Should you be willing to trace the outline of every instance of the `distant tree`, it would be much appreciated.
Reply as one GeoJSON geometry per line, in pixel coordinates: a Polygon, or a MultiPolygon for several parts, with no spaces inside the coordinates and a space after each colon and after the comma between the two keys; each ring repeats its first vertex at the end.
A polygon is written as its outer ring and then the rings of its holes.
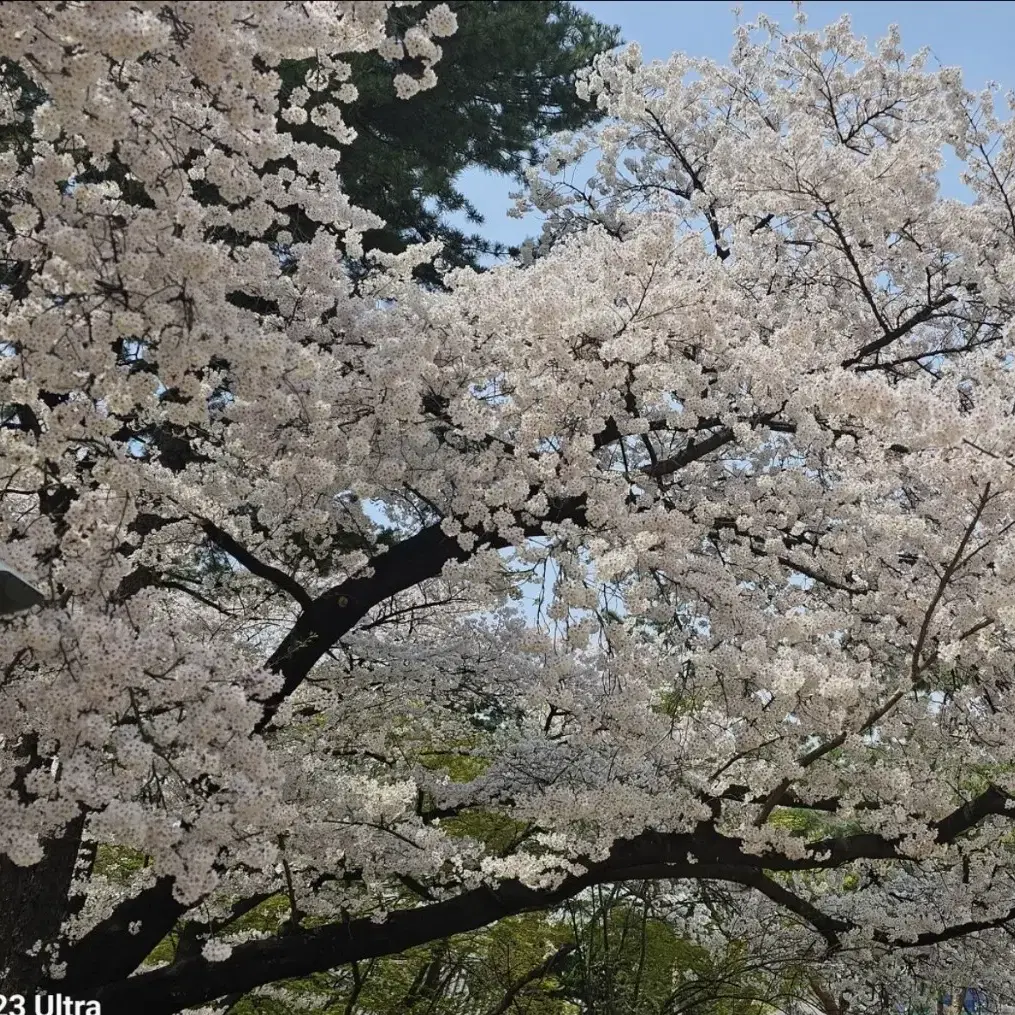
{"type": "MultiPolygon", "coordinates": [[[[406,102],[397,95],[393,79],[400,68],[417,77],[421,69],[404,35],[437,4],[430,0],[416,6],[388,10],[388,33],[404,43],[403,57],[375,52],[352,55],[349,61],[359,98],[342,111],[357,138],[343,150],[340,170],[345,192],[355,205],[370,209],[385,220],[385,227],[366,232],[363,248],[399,253],[412,243],[441,240],[443,260],[449,265],[479,267],[484,258],[509,256],[511,249],[478,233],[469,234],[446,221],[449,213],[464,212],[470,222],[481,226],[484,217],[457,186],[463,170],[477,167],[519,178],[535,156],[540,142],[556,132],[577,130],[602,118],[594,103],[581,100],[575,92],[576,72],[599,54],[620,44],[619,27],[607,26],[563,0],[460,0],[447,5],[457,17],[458,32],[441,42],[442,70],[435,85],[406,102]]],[[[331,100],[331,92],[320,92],[307,101],[308,122],[288,128],[298,140],[334,147],[335,138],[312,122],[313,107],[331,100]]],[[[286,99],[302,81],[304,66],[291,64],[282,97],[286,99]]],[[[432,268],[421,268],[419,274],[435,282],[432,268]]]]}

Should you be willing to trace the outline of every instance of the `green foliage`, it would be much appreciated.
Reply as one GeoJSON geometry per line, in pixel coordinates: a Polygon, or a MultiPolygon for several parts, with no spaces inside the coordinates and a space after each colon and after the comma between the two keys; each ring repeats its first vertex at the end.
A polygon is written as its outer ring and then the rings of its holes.
{"type": "Polygon", "coordinates": [[[510,851],[524,839],[530,828],[528,823],[512,819],[502,814],[484,811],[468,811],[444,821],[443,826],[446,832],[450,835],[473,838],[483,843],[491,853],[502,855],[510,851]]]}
{"type": "Polygon", "coordinates": [[[103,876],[116,883],[125,884],[130,880],[131,876],[148,865],[148,858],[140,851],[129,847],[103,844],[96,847],[96,854],[92,869],[94,875],[103,876]]]}
{"type": "Polygon", "coordinates": [[[998,762],[990,764],[980,763],[970,764],[959,780],[958,787],[964,796],[974,796],[985,791],[989,786],[997,784],[1005,785],[1015,768],[1015,764],[998,762]]]}
{"type": "Polygon", "coordinates": [[[598,998],[612,1010],[651,1013],[664,1011],[673,986],[674,972],[704,962],[700,950],[689,942],[680,939],[665,922],[651,917],[631,903],[626,901],[614,905],[608,905],[597,915],[594,911],[582,927],[576,920],[576,928],[583,947],[575,952],[563,980],[576,1002],[598,998]]]}
{"type": "Polygon", "coordinates": [[[8,114],[0,124],[0,153],[13,151],[21,165],[28,165],[32,156],[32,128],[30,115],[47,97],[34,80],[24,73],[21,67],[9,61],[0,64],[0,90],[8,114]]]}
{"type": "Polygon", "coordinates": [[[813,838],[826,833],[828,828],[828,823],[819,812],[803,808],[793,808],[787,807],[776,809],[769,818],[769,823],[774,827],[786,829],[797,835],[813,838]]]}
{"type": "MultiPolygon", "coordinates": [[[[492,1010],[510,987],[544,962],[547,955],[569,939],[566,929],[539,913],[510,918],[480,932],[455,937],[360,965],[355,971],[344,969],[287,982],[284,986],[314,1010],[329,1015],[354,1011],[359,1015],[465,1015],[492,1010]]],[[[519,1006],[509,1009],[536,1015],[569,1015],[568,1002],[553,995],[559,983],[552,975],[532,979],[518,995],[519,1006]]],[[[292,1001],[269,996],[247,995],[230,1008],[231,1015],[284,1015],[292,1010],[292,1001]]]]}
{"type": "Polygon", "coordinates": [[[638,887],[600,887],[566,905],[576,945],[560,975],[561,987],[557,992],[581,1011],[623,1013],[627,1015],[674,1015],[693,1012],[697,1015],[762,1015],[778,1005],[779,998],[792,994],[801,970],[759,961],[745,942],[733,939],[717,951],[711,951],[681,935],[666,915],[667,905],[660,906],[659,886],[646,883],[638,887]]]}
{"type": "MultiPolygon", "coordinates": [[[[475,978],[477,990],[494,999],[501,997],[507,988],[544,963],[548,954],[573,939],[565,925],[549,920],[544,914],[526,914],[501,921],[484,934],[481,962],[478,966],[475,978]]],[[[560,995],[561,978],[556,972],[530,980],[512,1010],[537,1015],[566,1015],[574,1009],[565,997],[560,995]]]]}
{"type": "MultiPolygon", "coordinates": [[[[619,44],[619,29],[601,24],[572,4],[555,0],[453,0],[448,4],[458,18],[458,32],[439,42],[444,54],[437,66],[438,85],[407,100],[397,98],[392,81],[397,72],[417,73],[414,60],[387,61],[375,53],[350,56],[358,98],[345,109],[347,122],[358,132],[355,141],[343,151],[340,168],[344,189],[352,203],[384,217],[387,227],[366,234],[365,248],[399,253],[411,244],[436,239],[444,244],[443,258],[450,266],[478,266],[483,258],[510,253],[503,246],[449,225],[444,219],[449,213],[464,212],[469,222],[480,225],[484,219],[455,184],[460,174],[471,166],[519,178],[543,139],[558,131],[575,130],[601,118],[595,107],[578,99],[574,90],[575,73],[596,55],[619,44]]],[[[391,9],[388,22],[393,34],[400,35],[438,2],[425,0],[417,6],[391,9]]],[[[299,140],[334,145],[330,138],[308,123],[286,128],[299,140]]],[[[310,64],[290,64],[284,68],[284,95],[301,81],[310,64]]],[[[313,224],[295,222],[292,233],[303,239],[313,224]]],[[[305,108],[330,100],[326,93],[311,97],[305,108]]],[[[432,268],[423,278],[435,283],[432,268]]]]}
{"type": "Polygon", "coordinates": [[[659,714],[675,720],[691,712],[694,706],[694,702],[682,688],[674,687],[660,692],[656,701],[653,705],[653,711],[659,714]]]}
{"type": "Polygon", "coordinates": [[[468,740],[461,740],[451,745],[449,751],[428,751],[420,754],[418,760],[422,767],[431,770],[444,770],[452,781],[460,783],[468,782],[482,775],[490,765],[492,759],[468,752],[476,743],[472,738],[468,740]]]}

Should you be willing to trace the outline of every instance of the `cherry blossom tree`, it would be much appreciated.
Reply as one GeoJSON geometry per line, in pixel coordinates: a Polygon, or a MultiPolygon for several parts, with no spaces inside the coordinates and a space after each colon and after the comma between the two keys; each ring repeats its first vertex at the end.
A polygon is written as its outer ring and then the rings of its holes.
{"type": "Polygon", "coordinates": [[[841,21],[822,34],[761,23],[739,29],[728,66],[681,56],[646,67],[635,48],[599,58],[579,86],[610,118],[600,131],[560,139],[520,200],[545,214],[544,240],[531,266],[447,273],[444,293],[423,292],[410,281],[422,247],[351,280],[344,261],[376,219],[343,198],[341,153],[292,138],[310,95],[328,88],[336,103],[312,103],[313,123],[337,140],[349,137],[341,106],[357,98],[343,53],[410,54],[420,73],[395,80],[403,98],[432,85],[454,17],[438,6],[397,39],[385,36],[385,3],[4,3],[0,6],[3,71],[0,514],[7,563],[47,595],[43,606],[1,621],[0,990],[100,1000],[104,1013],[172,1013],[557,907],[596,886],[660,880],[685,893],[684,932],[709,943],[708,889],[721,888],[749,937],[778,926],[784,947],[817,965],[828,1004],[877,1007],[926,983],[975,983],[999,997],[1015,986],[1007,945],[1015,908],[1010,852],[1015,726],[1011,713],[1015,499],[1011,314],[1015,292],[1014,129],[991,92],[969,93],[958,72],[905,56],[894,32],[872,51],[841,21]],[[279,109],[279,65],[300,59],[314,64],[279,109]],[[942,196],[946,156],[961,162],[964,200],[942,196]],[[295,212],[318,224],[307,244],[287,232],[295,212]],[[568,167],[598,160],[587,186],[568,167]],[[537,622],[518,605],[535,589],[537,622]],[[242,918],[275,911],[269,930],[242,918]]]}

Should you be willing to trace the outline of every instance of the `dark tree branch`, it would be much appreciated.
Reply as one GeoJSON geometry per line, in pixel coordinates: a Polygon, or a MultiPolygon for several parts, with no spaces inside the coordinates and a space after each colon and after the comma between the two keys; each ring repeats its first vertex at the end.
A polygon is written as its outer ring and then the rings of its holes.
{"type": "Polygon", "coordinates": [[[986,920],[973,920],[950,926],[940,931],[920,933],[913,941],[900,941],[891,939],[884,935],[875,935],[875,939],[888,946],[896,948],[913,947],[923,947],[948,941],[987,930],[1002,928],[1015,919],[1015,906],[1002,916],[986,920]]]}
{"type": "Polygon", "coordinates": [[[312,608],[313,598],[297,581],[280,569],[262,561],[216,524],[208,520],[202,520],[201,529],[210,540],[240,563],[252,574],[268,581],[291,596],[304,609],[312,608]]]}
{"type": "Polygon", "coordinates": [[[830,949],[837,949],[840,945],[840,935],[850,929],[850,923],[830,917],[809,902],[790,891],[760,871],[745,871],[727,879],[753,888],[781,907],[800,916],[824,938],[830,949]]]}
{"type": "MultiPolygon", "coordinates": [[[[631,877],[707,877],[706,869],[724,865],[723,880],[749,885],[770,895],[787,891],[769,880],[759,880],[761,871],[836,867],[856,859],[900,859],[899,842],[871,833],[814,842],[802,862],[774,854],[746,856],[737,843],[704,826],[694,836],[649,834],[618,842],[609,860],[551,892],[538,892],[514,881],[393,915],[383,924],[347,920],[288,936],[239,945],[225,962],[209,963],[199,955],[183,956],[170,966],[137,976],[129,976],[186,911],[172,896],[172,880],[166,879],[125,903],[69,951],[66,988],[103,999],[105,1012],[144,1010],[166,1013],[269,982],[395,952],[451,934],[475,929],[509,914],[546,908],[592,884],[631,877]],[[140,919],[142,934],[131,936],[126,928],[140,919]],[[688,854],[698,857],[697,864],[688,864],[688,854]]],[[[283,676],[283,689],[263,702],[264,713],[256,732],[265,730],[280,704],[302,684],[318,660],[373,608],[398,593],[438,575],[447,562],[468,560],[473,554],[435,525],[373,557],[370,576],[353,576],[313,599],[300,587],[287,588],[304,611],[266,665],[283,676]]],[[[1008,799],[993,789],[937,822],[939,842],[949,843],[988,814],[1003,814],[1008,799]]],[[[586,527],[586,499],[582,496],[558,501],[539,519],[520,512],[515,519],[528,537],[544,535],[553,523],[567,520],[586,527]]],[[[652,465],[652,474],[667,475],[732,441],[733,431],[725,427],[671,459],[652,465]]],[[[205,532],[252,572],[282,588],[294,582],[282,572],[256,559],[214,526],[205,532]]],[[[784,905],[803,916],[826,937],[839,930],[804,902],[782,897],[784,905]]],[[[475,530],[479,547],[501,548],[510,544],[497,534],[475,530]]],[[[833,811],[836,802],[801,803],[786,793],[786,803],[833,811]]]]}
{"type": "MultiPolygon", "coordinates": [[[[254,731],[261,732],[269,725],[280,704],[300,686],[316,663],[373,608],[391,597],[441,573],[444,565],[452,561],[467,561],[476,550],[464,550],[456,538],[446,535],[439,525],[433,525],[402,541],[372,559],[370,563],[372,574],[368,577],[352,577],[326,591],[310,603],[268,662],[267,668],[284,676],[282,689],[264,701],[264,716],[254,731]]],[[[541,519],[534,521],[517,520],[527,536],[543,535],[547,525],[568,519],[583,524],[585,519],[585,500],[584,496],[557,501],[541,519]]],[[[478,541],[477,548],[503,548],[511,544],[496,534],[473,531],[478,541]]]]}
{"type": "Polygon", "coordinates": [[[95,926],[60,957],[67,965],[62,990],[86,998],[97,986],[128,977],[166,936],[188,908],[173,897],[174,879],[163,876],[147,889],[117,905],[112,914],[95,926]],[[132,923],[140,923],[138,934],[130,934],[129,928],[132,923]]]}
{"type": "MultiPolygon", "coordinates": [[[[955,294],[946,294],[917,311],[892,329],[884,328],[884,334],[861,347],[854,356],[843,361],[840,365],[846,369],[859,365],[864,359],[875,354],[906,335],[920,324],[932,319],[937,311],[957,301],[955,294]]],[[[880,318],[875,307],[875,314],[880,318]]]]}
{"type": "Polygon", "coordinates": [[[195,952],[207,938],[227,928],[240,919],[250,913],[263,903],[277,896],[278,891],[264,891],[239,900],[232,905],[229,910],[222,918],[212,921],[190,921],[183,926],[177,943],[176,956],[182,957],[195,952]]]}
{"type": "MultiPolygon", "coordinates": [[[[186,957],[168,966],[102,986],[90,995],[101,1002],[104,1015],[125,1015],[141,1010],[152,1015],[166,1015],[274,981],[303,976],[356,961],[379,957],[480,928],[511,915],[549,909],[595,885],[629,880],[672,879],[718,880],[752,887],[804,919],[833,946],[850,926],[820,912],[815,906],[772,881],[765,871],[799,871],[836,868],[858,859],[902,860],[901,841],[868,832],[810,843],[799,859],[768,851],[760,855],[744,852],[739,840],[718,834],[710,824],[702,823],[691,833],[646,832],[632,838],[616,841],[606,861],[584,863],[586,873],[568,876],[557,888],[535,889],[514,880],[465,892],[455,898],[390,914],[382,924],[366,919],[337,921],[295,934],[238,944],[226,961],[210,962],[199,955],[186,957]]],[[[939,842],[947,844],[989,814],[1002,813],[1008,798],[993,788],[936,822],[939,842]]],[[[990,921],[971,922],[920,937],[916,942],[883,940],[888,947],[912,947],[931,944],[1005,924],[1008,916],[990,921]]]]}

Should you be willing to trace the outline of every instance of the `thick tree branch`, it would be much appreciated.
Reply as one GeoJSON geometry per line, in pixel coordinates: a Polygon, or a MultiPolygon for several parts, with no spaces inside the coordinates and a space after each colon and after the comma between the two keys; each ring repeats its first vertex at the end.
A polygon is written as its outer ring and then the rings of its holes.
{"type": "Polygon", "coordinates": [[[88,998],[91,991],[100,985],[130,976],[163,939],[188,908],[173,897],[173,878],[160,877],[152,886],[118,904],[112,914],[95,926],[60,957],[67,965],[62,990],[88,998]],[[130,934],[129,927],[137,923],[141,924],[137,934],[130,934]]]}
{"type": "Polygon", "coordinates": [[[957,296],[948,293],[929,303],[893,328],[884,328],[884,334],[861,347],[854,356],[842,361],[841,366],[846,369],[861,364],[866,358],[875,354],[906,335],[917,326],[933,318],[937,311],[957,301],[957,296]]]}
{"type": "MultiPolygon", "coordinates": [[[[264,716],[255,731],[260,733],[269,725],[280,704],[298,688],[313,667],[370,610],[392,596],[439,574],[446,563],[467,560],[476,552],[464,550],[455,538],[447,535],[436,524],[399,543],[370,560],[371,577],[351,577],[304,605],[303,613],[267,663],[267,668],[284,676],[282,689],[264,701],[264,716]]],[[[695,444],[692,440],[680,454],[640,470],[646,475],[656,479],[671,474],[704,457],[735,439],[731,428],[723,428],[695,444]]],[[[586,496],[558,499],[541,519],[519,515],[515,520],[528,537],[544,536],[546,525],[566,520],[585,525],[586,496]]],[[[496,534],[475,530],[476,548],[505,548],[511,544],[496,534]]],[[[751,425],[771,425],[778,415],[775,411],[751,419],[751,425]]],[[[621,436],[605,430],[593,440],[602,447],[621,436]]],[[[441,405],[438,399],[427,410],[439,415],[441,405]]],[[[542,491],[533,486],[529,495],[535,496],[542,491]]],[[[256,574],[251,564],[237,557],[256,574]]]]}
{"type": "Polygon", "coordinates": [[[840,935],[851,928],[849,923],[830,917],[806,900],[796,895],[760,871],[746,871],[731,879],[755,889],[782,908],[798,915],[822,935],[831,950],[840,946],[840,935]]]}
{"type": "MultiPolygon", "coordinates": [[[[267,668],[284,676],[282,689],[264,701],[264,716],[254,732],[261,732],[269,725],[280,704],[299,687],[314,665],[370,610],[391,597],[441,573],[444,565],[452,561],[467,561],[476,550],[464,550],[456,537],[448,536],[439,525],[433,525],[398,543],[371,560],[369,577],[352,577],[326,591],[305,609],[290,632],[268,661],[267,668]]],[[[585,497],[576,497],[555,502],[541,520],[527,522],[520,518],[518,522],[527,536],[544,535],[544,526],[567,519],[584,524],[585,497]]],[[[511,544],[493,533],[473,532],[478,540],[477,548],[504,548],[511,544]]]]}
{"type": "Polygon", "coordinates": [[[287,593],[300,605],[305,609],[311,608],[314,598],[294,579],[283,571],[259,559],[229,534],[206,518],[201,525],[202,530],[210,540],[240,563],[251,573],[274,584],[279,589],[287,593]]]}
{"type": "MultiPolygon", "coordinates": [[[[105,985],[91,995],[101,1002],[104,1015],[126,1015],[142,1009],[150,1015],[165,1015],[278,980],[303,976],[344,964],[401,952],[409,948],[480,928],[508,916],[551,908],[594,885],[628,880],[671,879],[719,880],[751,887],[804,918],[832,945],[848,927],[769,879],[765,871],[799,871],[838,868],[856,859],[905,860],[900,839],[889,839],[870,832],[812,842],[798,859],[769,851],[760,855],[745,852],[739,840],[718,834],[709,823],[702,823],[691,833],[646,832],[632,838],[618,840],[605,861],[585,863],[585,874],[568,876],[555,888],[535,889],[514,880],[465,892],[455,898],[390,914],[382,924],[369,920],[338,921],[295,934],[239,944],[225,961],[211,963],[199,955],[186,957],[165,967],[105,985]]],[[[993,788],[934,823],[940,843],[947,844],[989,814],[1003,813],[1008,798],[993,788]]],[[[903,947],[928,944],[1001,925],[1005,920],[993,920],[945,930],[913,942],[884,941],[887,945],[903,947]]]]}

